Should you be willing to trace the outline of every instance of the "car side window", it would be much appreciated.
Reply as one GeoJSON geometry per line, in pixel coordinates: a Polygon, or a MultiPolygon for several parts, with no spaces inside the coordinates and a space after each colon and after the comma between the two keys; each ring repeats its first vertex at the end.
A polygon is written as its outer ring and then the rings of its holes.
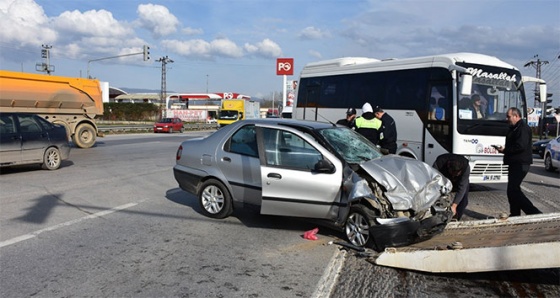
{"type": "Polygon", "coordinates": [[[318,161],[322,159],[322,154],[306,141],[297,135],[290,132],[274,129],[265,128],[263,132],[264,138],[264,143],[267,165],[284,167],[299,170],[310,171],[314,169],[318,161]]]}
{"type": "Polygon", "coordinates": [[[1,115],[0,116],[0,133],[3,134],[14,133],[16,132],[15,127],[14,118],[13,120],[13,115],[9,115],[3,114],[1,115]]]}
{"type": "Polygon", "coordinates": [[[256,138],[256,133],[254,125],[249,125],[243,127],[233,134],[229,141],[229,148],[226,148],[226,151],[239,154],[246,155],[253,157],[258,157],[258,150],[256,138]]]}
{"type": "Polygon", "coordinates": [[[19,115],[20,128],[22,133],[35,133],[42,132],[41,126],[35,120],[32,115],[19,115]]]}

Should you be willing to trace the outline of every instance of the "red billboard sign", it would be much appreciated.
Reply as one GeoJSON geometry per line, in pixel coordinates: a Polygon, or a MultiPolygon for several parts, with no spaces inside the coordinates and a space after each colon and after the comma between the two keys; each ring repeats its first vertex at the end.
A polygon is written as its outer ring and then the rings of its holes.
{"type": "Polygon", "coordinates": [[[277,58],[276,71],[277,75],[293,75],[293,65],[294,59],[292,58],[277,58]]]}

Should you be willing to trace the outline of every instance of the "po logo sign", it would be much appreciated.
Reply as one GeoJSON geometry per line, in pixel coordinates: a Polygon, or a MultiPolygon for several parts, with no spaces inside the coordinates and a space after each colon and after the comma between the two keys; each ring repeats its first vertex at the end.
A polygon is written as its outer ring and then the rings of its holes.
{"type": "Polygon", "coordinates": [[[277,61],[276,67],[276,71],[277,75],[293,75],[293,63],[294,59],[292,58],[278,58],[277,61]]]}

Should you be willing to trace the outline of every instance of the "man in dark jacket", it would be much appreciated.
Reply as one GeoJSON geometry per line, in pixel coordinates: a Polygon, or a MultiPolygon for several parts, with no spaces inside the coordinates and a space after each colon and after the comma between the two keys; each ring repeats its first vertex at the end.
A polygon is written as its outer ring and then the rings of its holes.
{"type": "Polygon", "coordinates": [[[336,123],[337,124],[338,124],[351,128],[354,126],[354,122],[357,114],[356,109],[352,108],[348,108],[346,114],[346,118],[338,120],[336,123]]]}
{"type": "Polygon", "coordinates": [[[376,118],[382,121],[380,132],[380,138],[379,143],[380,147],[388,150],[390,154],[395,154],[397,150],[397,133],[396,124],[394,120],[391,116],[386,113],[378,106],[376,106],[373,111],[376,118]]]}
{"type": "Polygon", "coordinates": [[[521,118],[521,113],[519,109],[515,108],[509,108],[507,112],[507,118],[510,128],[507,134],[504,147],[500,146],[496,149],[500,152],[504,154],[503,159],[504,164],[508,166],[508,176],[507,195],[510,206],[510,216],[520,216],[522,211],[526,214],[540,214],[542,212],[534,206],[530,200],[525,196],[521,189],[521,183],[527,174],[532,163],[532,132],[530,128],[521,118]]]}
{"type": "Polygon", "coordinates": [[[458,220],[460,220],[466,207],[468,204],[469,180],[470,174],[470,166],[468,161],[464,156],[455,154],[448,153],[439,155],[433,165],[434,168],[441,172],[442,175],[451,180],[453,187],[453,191],[455,195],[451,206],[454,216],[458,220]]]}

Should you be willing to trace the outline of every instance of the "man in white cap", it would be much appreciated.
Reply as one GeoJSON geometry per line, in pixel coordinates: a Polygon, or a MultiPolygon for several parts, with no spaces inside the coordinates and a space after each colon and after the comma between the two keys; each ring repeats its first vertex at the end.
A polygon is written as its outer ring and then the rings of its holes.
{"type": "Polygon", "coordinates": [[[366,102],[362,107],[362,115],[356,118],[354,124],[355,130],[361,134],[369,140],[374,144],[377,145],[379,141],[379,130],[382,124],[381,120],[377,119],[374,114],[372,106],[366,102]]]}

